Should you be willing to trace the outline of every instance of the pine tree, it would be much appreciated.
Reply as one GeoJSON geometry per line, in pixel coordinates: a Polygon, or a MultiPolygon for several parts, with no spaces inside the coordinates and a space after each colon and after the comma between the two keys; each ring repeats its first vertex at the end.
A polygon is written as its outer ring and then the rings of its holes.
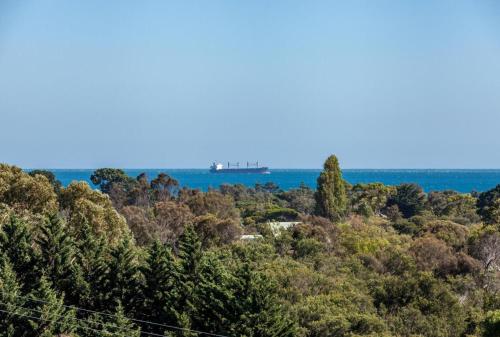
{"type": "Polygon", "coordinates": [[[78,272],[78,266],[74,264],[75,248],[73,242],[67,233],[66,227],[57,215],[50,215],[40,230],[41,233],[36,241],[40,249],[39,265],[38,269],[43,271],[43,273],[51,283],[55,289],[66,294],[71,294],[74,288],[75,278],[78,272]]]}
{"type": "Polygon", "coordinates": [[[343,179],[338,160],[336,156],[332,155],[325,161],[323,170],[317,180],[317,190],[315,195],[317,206],[317,213],[332,220],[337,221],[344,216],[347,208],[347,199],[345,187],[345,183],[343,179]]]}
{"type": "Polygon", "coordinates": [[[296,325],[285,310],[281,307],[274,282],[263,274],[252,270],[248,263],[243,263],[235,275],[239,281],[235,293],[235,297],[231,311],[233,313],[230,317],[232,322],[231,335],[253,337],[291,337],[296,335],[296,325]]]}
{"type": "Polygon", "coordinates": [[[32,318],[27,318],[27,331],[31,331],[31,335],[47,337],[51,337],[60,334],[70,334],[75,331],[78,325],[78,321],[76,320],[75,311],[64,306],[63,298],[57,296],[56,292],[52,289],[49,281],[43,276],[38,283],[37,287],[27,298],[26,306],[29,308],[28,313],[32,318]]]}
{"type": "Polygon", "coordinates": [[[141,330],[125,316],[123,308],[119,302],[114,313],[110,315],[106,315],[94,314],[90,315],[86,321],[78,331],[79,336],[84,337],[141,337],[141,330]]]}
{"type": "MultiPolygon", "coordinates": [[[[192,318],[195,310],[194,297],[194,291],[198,281],[198,272],[200,261],[202,256],[201,243],[197,235],[192,226],[187,226],[178,241],[178,256],[180,260],[179,294],[176,308],[178,315],[179,326],[188,329],[192,327],[192,318]]],[[[178,331],[175,336],[188,337],[194,335],[187,331],[182,332],[178,331]]]]}
{"type": "Polygon", "coordinates": [[[230,318],[232,314],[230,304],[235,301],[234,294],[234,287],[236,280],[227,269],[217,258],[214,253],[204,256],[201,262],[199,270],[199,278],[195,290],[194,302],[196,310],[194,314],[195,319],[194,326],[199,330],[222,334],[228,334],[230,331],[230,318]]]}
{"type": "MultiPolygon", "coordinates": [[[[179,296],[180,268],[176,262],[170,248],[156,240],[151,246],[148,251],[148,256],[145,264],[142,269],[142,273],[144,277],[144,284],[142,292],[143,298],[143,308],[141,311],[147,318],[147,320],[170,325],[178,325],[178,320],[179,314],[176,309],[179,296]]],[[[152,325],[145,327],[145,330],[160,334],[164,332],[161,327],[152,325]]]]}
{"type": "Polygon", "coordinates": [[[182,272],[186,277],[192,278],[196,278],[197,269],[202,255],[201,250],[201,243],[193,227],[188,225],[179,239],[178,246],[179,253],[178,254],[181,260],[182,272]]]}
{"type": "Polygon", "coordinates": [[[25,315],[26,310],[22,309],[24,302],[21,293],[19,284],[17,282],[16,276],[7,257],[1,254],[0,259],[0,337],[10,337],[19,336],[22,332],[21,328],[23,319],[21,315],[25,315]]]}
{"type": "Polygon", "coordinates": [[[119,304],[117,308],[114,316],[107,318],[111,318],[103,325],[103,330],[107,332],[102,334],[102,337],[139,337],[141,334],[139,329],[125,316],[123,307],[119,304]]]}
{"type": "Polygon", "coordinates": [[[37,258],[36,254],[32,247],[32,235],[26,223],[20,220],[16,216],[11,216],[9,220],[1,227],[0,236],[0,250],[9,260],[15,273],[18,277],[19,283],[23,285],[23,290],[30,291],[36,282],[37,278],[36,264],[37,258]]]}
{"type": "Polygon", "coordinates": [[[106,274],[103,279],[104,285],[101,301],[101,309],[116,308],[119,304],[123,306],[125,312],[129,313],[133,312],[137,304],[138,296],[137,290],[140,289],[138,258],[135,247],[130,237],[125,237],[117,246],[111,249],[110,256],[107,266],[106,274]]]}
{"type": "Polygon", "coordinates": [[[94,233],[90,225],[86,222],[83,222],[79,239],[76,243],[77,249],[76,256],[77,264],[79,267],[79,273],[74,285],[73,300],[79,307],[94,309],[99,309],[99,299],[104,298],[105,286],[104,288],[105,277],[108,273],[108,267],[106,259],[108,248],[107,243],[104,238],[97,238],[94,233]]]}

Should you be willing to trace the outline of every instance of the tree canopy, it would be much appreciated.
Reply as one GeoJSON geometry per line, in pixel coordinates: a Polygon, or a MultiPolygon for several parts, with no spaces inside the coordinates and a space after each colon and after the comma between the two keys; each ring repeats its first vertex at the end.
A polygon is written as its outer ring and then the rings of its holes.
{"type": "Polygon", "coordinates": [[[345,183],[343,179],[338,160],[336,156],[332,155],[325,161],[323,170],[317,180],[316,202],[317,208],[317,213],[322,216],[335,220],[341,219],[345,214],[347,207],[347,199],[345,187],[345,183]]]}
{"type": "Polygon", "coordinates": [[[266,337],[380,336],[385,337],[498,337],[500,302],[500,227],[497,220],[498,187],[480,194],[464,194],[448,191],[426,193],[416,184],[389,186],[378,183],[348,185],[342,178],[337,159],[333,155],[325,162],[316,193],[304,186],[287,191],[274,184],[252,186],[226,185],[206,192],[179,187],[172,177],[162,173],[150,182],[145,174],[128,178],[122,170],[109,169],[97,170],[94,177],[101,190],[95,190],[82,181],[61,188],[47,172],[27,173],[10,165],[0,165],[0,337],[99,337],[156,335],[165,336],[203,336],[200,332],[225,336],[266,337]]]}

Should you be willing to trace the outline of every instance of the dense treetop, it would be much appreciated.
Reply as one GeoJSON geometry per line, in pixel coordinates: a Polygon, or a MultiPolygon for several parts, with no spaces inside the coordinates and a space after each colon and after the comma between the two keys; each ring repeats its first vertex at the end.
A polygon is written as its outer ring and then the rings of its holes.
{"type": "Polygon", "coordinates": [[[168,336],[207,336],[199,331],[226,336],[264,337],[269,336],[325,337],[329,336],[456,337],[500,336],[500,186],[480,194],[461,194],[451,191],[424,192],[415,184],[388,186],[378,183],[350,185],[342,179],[337,157],[328,157],[316,191],[302,185],[286,192],[271,183],[250,188],[240,185],[227,185],[205,192],[183,188],[169,175],[128,177],[121,169],[99,169],[91,176],[97,190],[83,182],[75,182],[64,188],[48,171],[25,172],[13,166],[0,164],[0,337],[50,337],[145,336],[149,333],[168,336]],[[259,234],[261,239],[240,240],[241,234],[259,234]],[[294,223],[292,227],[275,227],[278,222],[294,223]]]}

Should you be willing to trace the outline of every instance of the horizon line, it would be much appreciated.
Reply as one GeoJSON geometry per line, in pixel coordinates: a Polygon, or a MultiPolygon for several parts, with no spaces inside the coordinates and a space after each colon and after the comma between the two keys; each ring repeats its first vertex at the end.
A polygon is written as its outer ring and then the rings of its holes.
{"type": "MultiPolygon", "coordinates": [[[[101,166],[99,167],[37,167],[21,168],[24,170],[95,170],[103,168],[109,168],[127,170],[208,170],[210,169],[203,167],[181,167],[177,168],[167,167],[129,167],[107,166],[101,166]]],[[[352,167],[348,168],[341,168],[341,170],[500,170],[500,168],[468,168],[464,167],[446,168],[436,168],[428,167],[424,168],[406,167],[380,168],[367,168],[352,167]]],[[[320,171],[324,168],[288,167],[277,167],[275,168],[268,168],[271,170],[318,170],[320,171]]]]}

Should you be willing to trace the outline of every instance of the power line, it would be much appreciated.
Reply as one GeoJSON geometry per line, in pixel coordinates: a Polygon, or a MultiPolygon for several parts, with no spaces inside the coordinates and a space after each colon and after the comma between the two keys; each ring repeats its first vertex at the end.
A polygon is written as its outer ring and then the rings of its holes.
{"type": "MultiPolygon", "coordinates": [[[[138,319],[128,318],[130,321],[139,323],[148,324],[161,327],[182,331],[191,332],[204,335],[215,337],[230,337],[230,336],[213,333],[190,329],[172,325],[143,320],[138,319]]],[[[98,314],[110,317],[116,317],[116,315],[97,311],[88,309],[81,308],[74,306],[63,305],[62,306],[67,308],[85,312],[98,314]]],[[[32,297],[17,295],[17,297],[26,299],[30,301],[41,303],[50,304],[49,302],[39,299],[32,297]]]]}
{"type": "MultiPolygon", "coordinates": [[[[12,312],[0,309],[0,312],[6,313],[11,315],[15,315],[32,319],[40,321],[55,323],[60,323],[60,321],[56,320],[51,320],[32,316],[14,312],[12,312]]],[[[102,332],[106,332],[115,334],[118,332],[111,332],[104,329],[100,329],[100,330],[87,327],[79,325],[68,325],[68,327],[77,328],[87,329],[87,330],[100,333],[102,332]]]]}
{"type": "MultiPolygon", "coordinates": [[[[104,322],[99,322],[88,319],[80,319],[76,317],[67,317],[67,319],[76,321],[80,323],[81,322],[94,324],[102,326],[104,322]]],[[[14,305],[12,306],[19,309],[23,309],[43,314],[44,312],[40,310],[35,309],[26,307],[19,305],[14,305]]],[[[167,337],[166,335],[143,331],[141,329],[140,333],[143,334],[150,336],[159,337],[167,337]]],[[[121,331],[133,331],[133,329],[121,327],[117,326],[116,323],[113,323],[115,328],[119,329],[121,331]]],[[[65,316],[57,314],[53,314],[50,316],[53,316],[61,318],[65,318],[65,316]]],[[[78,325],[73,327],[79,327],[84,328],[86,327],[82,326],[78,325]]],[[[0,303],[0,304],[7,305],[9,304],[2,302],[0,302],[0,303]]],[[[104,326],[103,328],[100,330],[104,330],[104,326]]]]}

